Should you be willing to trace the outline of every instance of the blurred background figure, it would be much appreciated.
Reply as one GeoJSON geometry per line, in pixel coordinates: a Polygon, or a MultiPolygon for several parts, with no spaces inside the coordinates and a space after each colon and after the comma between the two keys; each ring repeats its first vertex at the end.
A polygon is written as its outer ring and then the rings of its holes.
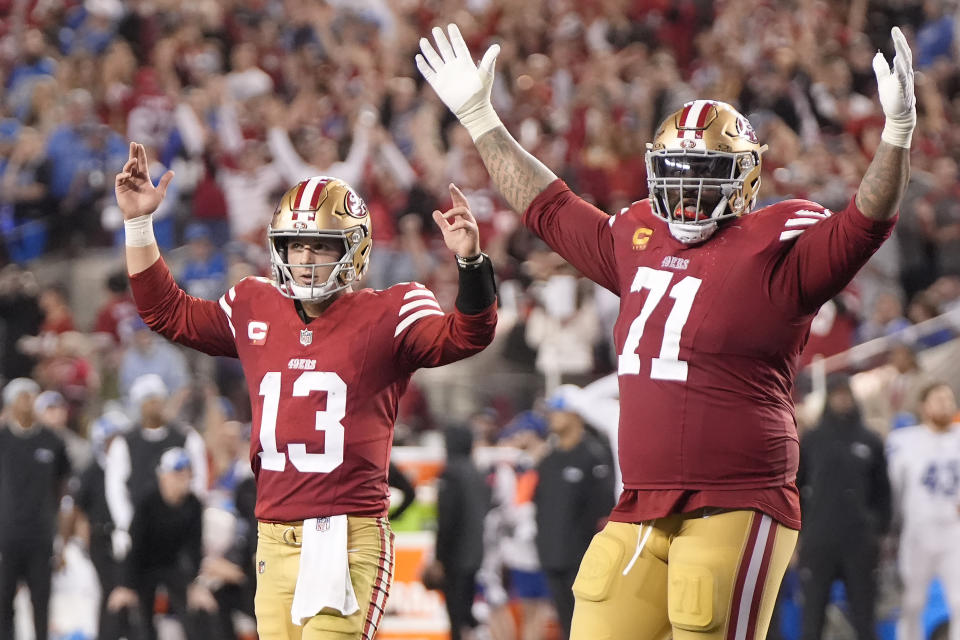
{"type": "Polygon", "coordinates": [[[110,611],[107,606],[109,596],[120,583],[120,563],[114,558],[112,544],[114,525],[106,498],[104,474],[107,451],[113,439],[125,433],[131,426],[129,418],[119,410],[113,409],[103,414],[91,424],[90,435],[92,462],[80,472],[74,495],[74,504],[87,532],[87,549],[100,585],[100,604],[98,616],[98,640],[118,640],[122,637],[128,637],[132,631],[126,611],[110,611]]]}
{"type": "Polygon", "coordinates": [[[35,275],[13,263],[0,270],[0,336],[0,374],[7,380],[30,375],[35,364],[33,355],[20,349],[21,338],[38,335],[43,318],[38,301],[38,286],[35,275]]]}
{"type": "Polygon", "coordinates": [[[146,374],[153,374],[160,377],[169,393],[178,394],[186,387],[189,380],[189,372],[186,358],[183,353],[163,338],[151,331],[139,316],[133,316],[124,330],[128,337],[127,346],[118,369],[120,395],[126,397],[132,392],[132,387],[135,381],[146,374]]]}
{"type": "Polygon", "coordinates": [[[822,637],[826,610],[834,580],[841,579],[846,589],[850,619],[858,640],[872,640],[877,637],[875,613],[879,551],[882,539],[889,529],[891,514],[891,498],[883,440],[864,425],[847,376],[839,375],[829,380],[825,409],[817,426],[802,436],[797,484],[801,495],[804,523],[799,545],[799,568],[804,597],[803,640],[816,640],[822,637]]]}
{"type": "Polygon", "coordinates": [[[483,521],[489,507],[489,490],[484,478],[471,458],[473,447],[473,434],[467,427],[451,426],[444,431],[447,463],[438,480],[437,512],[436,561],[442,568],[442,588],[449,618],[452,640],[471,640],[477,623],[472,613],[473,604],[476,591],[476,575],[482,564],[483,548],[483,521]]]}
{"type": "Polygon", "coordinates": [[[567,266],[550,275],[542,284],[539,293],[540,303],[531,310],[526,325],[526,338],[528,345],[537,350],[536,367],[545,377],[548,390],[552,390],[560,383],[583,383],[593,377],[595,344],[599,341],[599,321],[587,280],[569,274],[571,267],[567,266]]]}
{"type": "Polygon", "coordinates": [[[578,404],[580,389],[572,385],[562,385],[546,400],[549,434],[549,449],[536,467],[539,479],[534,496],[537,531],[536,542],[541,567],[546,575],[551,595],[565,638],[569,637],[574,603],[572,588],[583,556],[593,537],[603,526],[614,503],[612,457],[608,446],[586,427],[578,404]]]}
{"type": "Polygon", "coordinates": [[[57,433],[64,443],[71,466],[75,473],[79,473],[88,467],[92,460],[91,442],[68,427],[69,409],[66,399],[58,391],[48,390],[38,394],[34,404],[34,410],[37,421],[57,433]]]}
{"type": "Polygon", "coordinates": [[[484,554],[483,565],[478,579],[483,586],[484,598],[491,610],[489,623],[494,640],[539,640],[547,635],[549,623],[555,616],[546,577],[541,568],[536,547],[537,530],[535,506],[533,500],[538,481],[536,466],[547,451],[547,421],[541,413],[526,411],[514,417],[501,431],[497,447],[513,450],[513,456],[496,464],[491,472],[492,502],[484,523],[484,554]],[[509,600],[519,602],[519,630],[515,629],[513,616],[508,607],[509,600]]]}
{"type": "Polygon", "coordinates": [[[919,396],[933,379],[920,365],[915,348],[909,344],[897,341],[892,344],[886,356],[886,366],[876,372],[872,389],[864,398],[864,417],[869,427],[884,438],[895,426],[908,426],[916,423],[919,417],[919,396]]]}
{"type": "Polygon", "coordinates": [[[184,448],[174,447],[165,450],[154,470],[157,477],[156,486],[137,503],[130,528],[131,548],[122,565],[120,584],[109,594],[107,607],[113,611],[135,606],[139,608],[139,616],[146,640],[156,640],[157,634],[154,618],[155,599],[159,586],[163,586],[169,600],[171,611],[181,624],[188,640],[209,640],[218,638],[211,614],[217,610],[216,601],[203,580],[199,580],[202,556],[203,505],[191,491],[191,457],[184,448]]]}
{"type": "Polygon", "coordinates": [[[37,421],[33,408],[40,388],[32,379],[16,378],[3,387],[3,414],[0,423],[0,638],[14,638],[14,597],[21,582],[29,589],[33,612],[33,626],[36,640],[47,640],[52,573],[59,560],[55,560],[54,542],[58,529],[59,507],[71,469],[65,446],[53,430],[37,421]]]}
{"type": "Polygon", "coordinates": [[[903,589],[901,617],[898,626],[898,637],[902,640],[918,640],[923,638],[922,617],[931,581],[937,576],[942,582],[950,612],[950,640],[960,638],[960,575],[960,507],[958,503],[958,488],[960,484],[960,424],[956,423],[957,409],[955,394],[947,384],[935,381],[920,394],[920,424],[895,430],[887,439],[889,470],[899,531],[899,566],[903,589]]]}
{"type": "Polygon", "coordinates": [[[104,470],[106,499],[114,526],[112,537],[114,556],[118,561],[123,560],[130,547],[130,528],[136,506],[156,488],[157,476],[155,471],[163,452],[174,447],[184,448],[191,457],[191,480],[194,493],[205,496],[207,488],[207,463],[205,447],[202,439],[194,429],[171,420],[166,404],[169,398],[169,391],[159,375],[147,374],[136,379],[130,387],[130,406],[138,415],[137,423],[132,429],[111,441],[107,453],[104,470]]]}
{"type": "Polygon", "coordinates": [[[206,226],[198,222],[194,222],[187,226],[184,235],[188,256],[178,279],[186,292],[193,296],[213,300],[218,299],[226,290],[227,265],[226,258],[221,248],[213,244],[210,232],[206,226]]]}
{"type": "Polygon", "coordinates": [[[107,334],[112,338],[111,346],[119,345],[122,339],[121,328],[128,325],[136,316],[136,309],[129,291],[128,280],[125,273],[120,271],[109,274],[105,282],[105,288],[108,296],[98,308],[94,325],[93,332],[107,334]]]}

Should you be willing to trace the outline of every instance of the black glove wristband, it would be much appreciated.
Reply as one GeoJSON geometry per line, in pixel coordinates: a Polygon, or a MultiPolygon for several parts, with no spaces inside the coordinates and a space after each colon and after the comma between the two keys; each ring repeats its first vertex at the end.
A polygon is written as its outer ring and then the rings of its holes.
{"type": "Polygon", "coordinates": [[[486,256],[487,255],[481,252],[476,256],[469,258],[462,257],[458,254],[454,254],[459,268],[464,269],[478,268],[481,264],[486,256]]]}
{"type": "Polygon", "coordinates": [[[496,299],[496,285],[492,263],[489,257],[482,253],[475,259],[465,261],[458,256],[459,290],[455,305],[459,311],[468,315],[474,315],[488,308],[496,299]]]}

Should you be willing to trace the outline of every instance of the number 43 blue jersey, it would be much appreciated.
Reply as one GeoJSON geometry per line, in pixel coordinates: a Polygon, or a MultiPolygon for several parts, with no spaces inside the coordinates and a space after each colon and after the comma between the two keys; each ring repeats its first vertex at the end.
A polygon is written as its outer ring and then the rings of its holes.
{"type": "Polygon", "coordinates": [[[923,424],[894,430],[887,436],[887,449],[889,473],[892,487],[906,530],[915,531],[930,531],[960,524],[960,424],[955,424],[943,432],[936,432],[923,424]]]}

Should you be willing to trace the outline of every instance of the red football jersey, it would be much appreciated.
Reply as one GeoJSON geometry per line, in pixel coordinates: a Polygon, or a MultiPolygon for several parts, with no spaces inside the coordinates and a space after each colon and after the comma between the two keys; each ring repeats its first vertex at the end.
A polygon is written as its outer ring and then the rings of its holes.
{"type": "Polygon", "coordinates": [[[293,301],[282,296],[270,280],[247,277],[216,302],[190,297],[176,286],[162,260],[131,279],[139,311],[150,326],[167,337],[210,354],[240,357],[252,402],[251,463],[257,478],[256,516],[262,520],[284,522],[329,515],[385,516],[388,503],[387,471],[398,401],[416,368],[443,365],[481,351],[492,339],[496,321],[496,305],[477,315],[444,314],[431,291],[416,283],[397,285],[381,292],[367,289],[343,295],[307,324],[300,319],[293,301]]]}
{"type": "Polygon", "coordinates": [[[792,200],[769,206],[721,226],[710,240],[698,245],[684,245],[672,237],[665,221],[654,215],[645,199],[610,217],[577,197],[559,180],[537,197],[523,217],[526,225],[587,276],[622,297],[614,335],[618,356],[620,398],[619,455],[625,492],[612,517],[622,521],[641,521],[702,507],[759,508],[788,526],[800,528],[799,503],[795,486],[799,449],[790,390],[812,319],[819,306],[841,290],[888,236],[895,221],[875,222],[862,215],[853,204],[835,214],[810,201],[792,200]]]}

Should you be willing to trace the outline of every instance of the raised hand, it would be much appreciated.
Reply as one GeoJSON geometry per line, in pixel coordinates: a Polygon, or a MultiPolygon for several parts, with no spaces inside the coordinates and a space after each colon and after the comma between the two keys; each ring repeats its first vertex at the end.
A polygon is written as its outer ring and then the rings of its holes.
{"type": "Polygon", "coordinates": [[[167,171],[161,178],[156,188],[150,179],[148,163],[144,146],[131,141],[128,160],[115,180],[115,192],[118,204],[122,212],[124,220],[128,220],[145,215],[153,213],[164,199],[168,185],[174,176],[173,171],[167,171]]]}
{"type": "Polygon", "coordinates": [[[912,67],[912,53],[902,32],[898,27],[893,27],[891,31],[895,50],[892,69],[881,52],[877,53],[873,60],[873,68],[877,78],[879,98],[886,118],[885,125],[881,136],[883,141],[899,147],[909,148],[916,121],[916,114],[914,86],[914,71],[912,67]]]}
{"type": "Polygon", "coordinates": [[[443,235],[447,247],[457,255],[463,258],[472,258],[480,255],[480,246],[478,225],[469,208],[468,202],[462,193],[452,182],[449,186],[453,206],[445,212],[433,211],[433,218],[443,235]]]}
{"type": "Polygon", "coordinates": [[[435,50],[427,38],[420,38],[421,54],[417,54],[415,59],[418,69],[441,99],[457,117],[475,141],[483,134],[501,124],[491,104],[490,97],[494,74],[494,66],[501,47],[495,44],[488,48],[481,61],[479,67],[475,64],[456,24],[449,24],[448,29],[449,37],[438,27],[433,28],[432,32],[436,46],[435,50]]]}

